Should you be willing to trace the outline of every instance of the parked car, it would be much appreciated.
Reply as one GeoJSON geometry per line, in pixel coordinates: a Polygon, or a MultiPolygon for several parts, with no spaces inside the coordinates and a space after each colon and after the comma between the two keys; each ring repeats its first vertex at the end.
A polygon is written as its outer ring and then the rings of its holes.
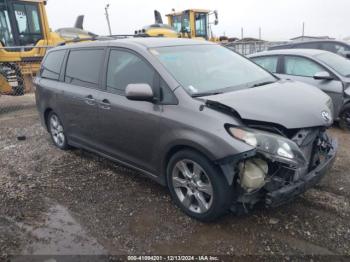
{"type": "Polygon", "coordinates": [[[340,41],[332,40],[314,40],[310,41],[292,42],[291,43],[269,47],[268,50],[294,49],[318,49],[328,51],[334,53],[335,53],[349,59],[350,57],[350,46],[348,43],[340,41]]]}
{"type": "Polygon", "coordinates": [[[341,127],[345,129],[350,129],[350,61],[342,57],[326,51],[306,49],[285,49],[287,50],[266,51],[249,56],[253,61],[281,78],[299,81],[316,86],[326,93],[332,98],[334,106],[334,117],[339,120],[341,127]]]}
{"type": "Polygon", "coordinates": [[[247,59],[219,45],[205,41],[158,38],[134,38],[111,41],[97,41],[53,48],[46,55],[39,74],[35,80],[37,105],[42,123],[47,129],[57,147],[65,150],[71,146],[86,149],[133,168],[163,185],[168,186],[175,203],[188,215],[203,221],[213,220],[229,210],[251,209],[257,202],[263,202],[270,207],[277,206],[292,199],[319,181],[334,162],[337,145],[327,134],[326,130],[332,123],[332,105],[329,96],[320,91],[305,84],[288,81],[280,81],[273,75],[247,59]]]}

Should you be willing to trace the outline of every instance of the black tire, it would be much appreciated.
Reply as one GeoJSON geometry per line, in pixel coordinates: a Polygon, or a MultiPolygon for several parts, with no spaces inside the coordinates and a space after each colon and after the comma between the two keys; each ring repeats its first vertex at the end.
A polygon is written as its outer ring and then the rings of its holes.
{"type": "Polygon", "coordinates": [[[46,121],[49,133],[54,144],[54,145],[62,150],[67,150],[71,147],[69,147],[67,138],[64,132],[64,128],[62,123],[60,119],[56,113],[52,111],[48,114],[46,121]],[[52,122],[54,119],[58,122],[59,126],[60,127],[55,128],[52,122]]]}
{"type": "MultiPolygon", "coordinates": [[[[211,161],[201,154],[193,150],[183,150],[174,154],[169,161],[167,167],[167,181],[170,192],[173,199],[177,206],[179,206],[182,211],[191,217],[201,221],[206,222],[212,221],[218,218],[227,212],[232,199],[232,190],[220,169],[211,162],[211,161]],[[212,191],[212,201],[210,207],[207,211],[200,213],[194,212],[184,205],[175,191],[176,190],[173,183],[173,172],[176,164],[188,160],[192,161],[200,166],[205,173],[206,177],[210,180],[212,191]]],[[[187,191],[188,189],[184,190],[187,191]]]]}
{"type": "Polygon", "coordinates": [[[342,109],[341,113],[339,115],[339,126],[343,129],[347,131],[350,131],[350,103],[347,103],[342,109]]]}

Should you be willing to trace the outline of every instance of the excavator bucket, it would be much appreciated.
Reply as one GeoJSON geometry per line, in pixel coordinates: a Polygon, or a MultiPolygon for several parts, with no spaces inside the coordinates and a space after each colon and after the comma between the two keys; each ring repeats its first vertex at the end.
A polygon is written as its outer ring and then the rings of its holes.
{"type": "Polygon", "coordinates": [[[76,20],[74,27],[80,29],[84,30],[83,29],[84,15],[79,15],[76,20]]]}
{"type": "Polygon", "coordinates": [[[160,12],[156,10],[154,10],[155,24],[163,24],[163,22],[160,12]]]}

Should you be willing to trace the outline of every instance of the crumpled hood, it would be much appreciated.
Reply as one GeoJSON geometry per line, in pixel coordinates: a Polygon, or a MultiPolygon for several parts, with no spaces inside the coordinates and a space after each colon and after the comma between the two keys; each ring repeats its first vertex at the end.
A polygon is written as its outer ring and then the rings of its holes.
{"type": "Polygon", "coordinates": [[[287,128],[302,128],[318,126],[327,126],[331,125],[333,121],[332,116],[332,112],[329,106],[330,97],[315,87],[300,82],[288,81],[279,81],[272,84],[254,88],[241,90],[217,95],[202,97],[207,100],[218,102],[233,109],[238,112],[242,119],[260,121],[273,123],[281,125],[287,128]],[[331,121],[326,121],[322,115],[322,112],[327,112],[331,117],[331,121]]]}

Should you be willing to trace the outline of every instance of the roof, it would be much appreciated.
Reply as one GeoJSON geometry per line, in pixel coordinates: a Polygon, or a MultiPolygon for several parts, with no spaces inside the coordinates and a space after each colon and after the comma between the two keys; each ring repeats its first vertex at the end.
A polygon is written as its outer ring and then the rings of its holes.
{"type": "Polygon", "coordinates": [[[271,55],[295,55],[310,56],[314,56],[322,53],[326,53],[329,51],[314,49],[282,49],[278,50],[264,51],[247,56],[250,57],[262,56],[271,55]]]}
{"type": "Polygon", "coordinates": [[[304,39],[308,39],[323,40],[330,40],[335,39],[328,36],[299,36],[297,37],[291,38],[290,40],[304,39]]]}
{"type": "Polygon", "coordinates": [[[205,9],[186,9],[186,10],[175,12],[171,12],[173,13],[166,14],[166,16],[181,15],[183,12],[187,11],[191,11],[201,13],[207,13],[211,12],[211,10],[205,9]]]}
{"type": "Polygon", "coordinates": [[[203,40],[186,39],[178,38],[154,37],[132,37],[130,38],[126,38],[113,40],[93,41],[83,42],[65,45],[61,48],[79,48],[83,47],[106,46],[111,46],[115,45],[116,47],[120,43],[125,45],[126,44],[142,46],[146,48],[164,47],[169,46],[173,46],[196,45],[203,45],[214,44],[214,43],[203,40]]]}

